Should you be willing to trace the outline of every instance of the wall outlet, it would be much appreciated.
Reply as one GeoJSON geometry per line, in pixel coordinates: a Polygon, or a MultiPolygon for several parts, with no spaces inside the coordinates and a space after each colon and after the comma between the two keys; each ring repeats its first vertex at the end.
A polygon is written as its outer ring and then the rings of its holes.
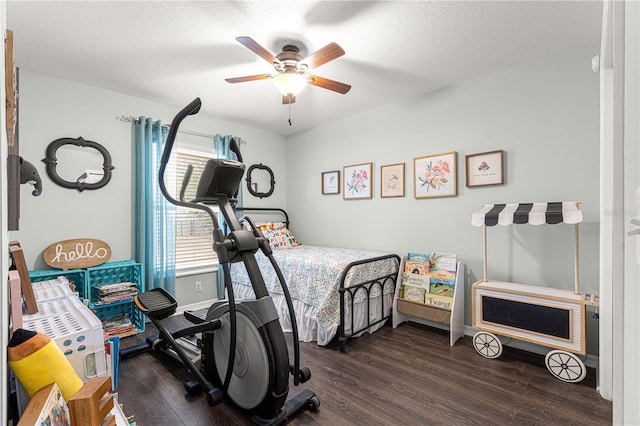
{"type": "Polygon", "coordinates": [[[194,291],[197,292],[201,292],[202,290],[202,281],[195,281],[194,284],[194,291]]]}

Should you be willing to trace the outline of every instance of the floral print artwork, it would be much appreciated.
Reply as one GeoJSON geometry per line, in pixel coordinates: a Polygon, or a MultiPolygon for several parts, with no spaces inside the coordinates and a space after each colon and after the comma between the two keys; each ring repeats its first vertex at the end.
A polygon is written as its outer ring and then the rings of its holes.
{"type": "Polygon", "coordinates": [[[465,156],[466,170],[466,186],[471,187],[504,184],[503,165],[503,150],[495,150],[497,151],[484,152],[465,156]]]}
{"type": "Polygon", "coordinates": [[[368,187],[368,172],[364,169],[354,169],[350,180],[347,184],[348,192],[354,195],[360,195],[364,193],[368,187]]]}
{"type": "Polygon", "coordinates": [[[426,192],[430,189],[437,190],[449,183],[448,175],[451,171],[449,163],[440,159],[435,165],[433,161],[429,161],[423,176],[418,178],[421,182],[421,186],[426,186],[426,192]]]}
{"type": "Polygon", "coordinates": [[[371,172],[372,162],[363,164],[344,167],[344,190],[343,194],[345,199],[366,198],[371,198],[372,191],[371,190],[371,172]]]}
{"type": "Polygon", "coordinates": [[[447,196],[453,196],[457,194],[456,181],[456,151],[451,153],[415,158],[414,161],[414,171],[415,175],[414,188],[414,198],[420,198],[447,196]]]}

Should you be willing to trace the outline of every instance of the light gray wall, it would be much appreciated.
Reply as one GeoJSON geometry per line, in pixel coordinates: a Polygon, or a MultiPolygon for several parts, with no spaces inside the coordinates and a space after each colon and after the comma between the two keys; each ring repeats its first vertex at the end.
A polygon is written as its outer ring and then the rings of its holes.
{"type": "MultiPolygon", "coordinates": [[[[118,93],[57,78],[26,69],[20,69],[20,155],[36,166],[43,181],[43,192],[38,198],[31,195],[31,185],[21,185],[21,209],[20,230],[8,233],[10,238],[21,242],[29,269],[48,269],[42,258],[43,249],[56,241],[84,237],[104,240],[112,247],[112,260],[130,259],[132,255],[132,175],[135,165],[132,158],[132,137],[131,124],[116,120],[116,116],[149,116],[168,125],[181,106],[168,106],[118,93]],[[100,143],[109,151],[115,167],[111,181],[103,189],[81,192],[63,188],[53,183],[46,173],[43,158],[48,144],[58,138],[79,136],[100,143]]],[[[256,206],[272,203],[286,206],[287,198],[285,183],[287,179],[285,137],[276,134],[201,114],[185,118],[181,128],[209,134],[229,134],[240,137],[247,142],[241,148],[247,165],[260,162],[268,165],[273,169],[277,183],[273,196],[268,199],[260,200],[245,192],[246,203],[256,206]]],[[[212,141],[206,138],[179,134],[178,140],[193,145],[213,146],[212,141]]],[[[193,99],[185,99],[185,105],[193,99]]],[[[65,168],[61,161],[58,167],[65,168]]]]}
{"type": "MultiPolygon", "coordinates": [[[[521,66],[363,113],[288,137],[288,210],[291,216],[293,233],[303,243],[390,251],[401,255],[411,252],[447,251],[455,253],[467,266],[466,293],[466,323],[471,323],[470,286],[482,276],[482,229],[470,226],[471,214],[485,204],[575,200],[581,202],[585,220],[580,226],[580,290],[598,293],[599,123],[599,76],[591,71],[591,58],[599,53],[599,46],[594,45],[541,61],[521,66]],[[453,197],[413,199],[413,158],[451,151],[458,153],[458,195],[453,197]],[[343,200],[342,195],[321,195],[320,173],[364,162],[373,162],[373,200],[343,200]],[[465,188],[465,155],[498,149],[505,151],[505,186],[465,188]],[[405,198],[380,198],[380,165],[406,162],[405,198]]],[[[497,227],[488,230],[489,251],[488,278],[572,289],[574,285],[573,260],[574,231],[570,225],[497,227]]],[[[588,316],[588,353],[597,353],[597,324],[588,316]]]]}

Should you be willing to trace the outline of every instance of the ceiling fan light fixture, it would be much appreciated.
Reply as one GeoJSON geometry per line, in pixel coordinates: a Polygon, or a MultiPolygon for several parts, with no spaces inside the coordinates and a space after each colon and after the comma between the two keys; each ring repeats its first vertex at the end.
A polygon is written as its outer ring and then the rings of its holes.
{"type": "Polygon", "coordinates": [[[235,37],[238,42],[269,63],[274,67],[275,73],[268,74],[250,75],[242,77],[226,78],[225,80],[230,83],[238,83],[258,80],[273,79],[278,90],[282,96],[282,103],[290,105],[295,102],[297,96],[307,84],[339,93],[344,95],[351,89],[350,85],[315,75],[307,74],[307,72],[342,56],[346,53],[337,43],[333,42],[303,58],[298,47],[293,44],[287,44],[283,47],[281,52],[276,55],[270,52],[249,36],[235,37]]]}
{"type": "Polygon", "coordinates": [[[297,96],[303,89],[306,86],[307,82],[304,76],[296,73],[282,73],[275,77],[274,81],[276,86],[280,93],[284,96],[297,96]]]}

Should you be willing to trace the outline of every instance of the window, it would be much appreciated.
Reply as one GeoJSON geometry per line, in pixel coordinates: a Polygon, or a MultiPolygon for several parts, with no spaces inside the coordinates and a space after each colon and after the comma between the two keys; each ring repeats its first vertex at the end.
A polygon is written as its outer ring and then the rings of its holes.
{"type": "MultiPolygon", "coordinates": [[[[208,214],[204,211],[178,206],[176,214],[176,270],[183,271],[190,269],[208,269],[217,266],[217,257],[213,249],[213,225],[208,214]]],[[[193,166],[192,177],[185,191],[184,200],[194,200],[199,178],[207,161],[215,156],[209,153],[192,149],[178,147],[177,152],[176,179],[176,194],[180,193],[183,178],[189,164],[193,166]]],[[[211,206],[213,210],[217,212],[217,207],[211,206]]]]}

